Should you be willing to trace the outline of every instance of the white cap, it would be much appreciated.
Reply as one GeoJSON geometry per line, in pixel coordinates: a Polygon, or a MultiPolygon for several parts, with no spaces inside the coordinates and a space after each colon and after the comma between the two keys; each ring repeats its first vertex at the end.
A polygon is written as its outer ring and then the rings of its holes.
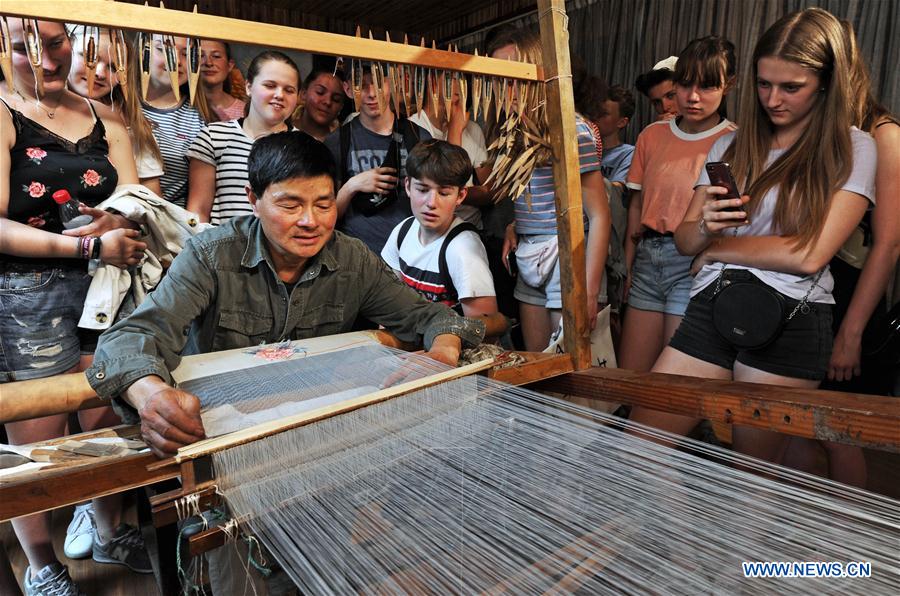
{"type": "Polygon", "coordinates": [[[655,64],[652,70],[659,70],[666,69],[674,72],[678,60],[677,56],[671,56],[667,58],[660,61],[655,64]]]}

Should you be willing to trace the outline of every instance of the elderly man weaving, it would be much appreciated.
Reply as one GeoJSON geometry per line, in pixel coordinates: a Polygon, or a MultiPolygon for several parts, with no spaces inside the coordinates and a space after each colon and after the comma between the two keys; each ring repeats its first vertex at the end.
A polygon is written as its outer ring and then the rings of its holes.
{"type": "Polygon", "coordinates": [[[360,241],[334,231],[337,215],[334,185],[335,164],[326,147],[304,133],[286,131],[257,140],[248,161],[250,187],[246,190],[255,214],[234,219],[191,240],[158,287],[131,316],[110,328],[101,338],[92,367],[85,373],[99,396],[116,400],[125,421],[135,421],[135,410],[140,417],[143,437],[158,456],[173,454],[181,446],[204,438],[197,397],[173,387],[170,372],[179,364],[181,356],[349,331],[359,315],[384,326],[404,341],[423,341],[430,357],[455,366],[462,343],[477,344],[484,334],[482,322],[460,317],[443,305],[430,303],[399,281],[390,269],[360,241]]]}

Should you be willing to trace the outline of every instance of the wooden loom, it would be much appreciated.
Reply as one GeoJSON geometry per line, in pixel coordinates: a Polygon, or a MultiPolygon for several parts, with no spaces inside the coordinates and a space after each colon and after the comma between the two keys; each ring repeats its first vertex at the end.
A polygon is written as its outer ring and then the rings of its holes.
{"type": "MultiPolygon", "coordinates": [[[[900,404],[889,398],[783,388],[590,367],[589,335],[585,309],[584,260],[581,199],[567,35],[564,23],[564,3],[560,0],[540,0],[539,7],[545,69],[536,66],[357,37],[351,37],[102,0],[69,0],[67,21],[131,30],[139,22],[141,31],[212,39],[359,58],[546,83],[555,179],[559,181],[557,196],[560,232],[566,355],[527,355],[525,365],[490,371],[491,377],[516,384],[538,383],[537,387],[581,398],[634,404],[726,423],[736,423],[804,437],[848,443],[896,452],[900,451],[900,404]]],[[[174,499],[200,490],[203,505],[215,499],[203,474],[203,458],[159,462],[149,453],[47,469],[0,485],[0,521],[170,479],[181,478],[182,489],[155,498],[157,523],[175,522],[174,499]]],[[[4,385],[0,406],[0,423],[101,405],[81,373],[4,385]]],[[[25,0],[3,0],[3,15],[49,20],[59,18],[53,3],[37,3],[25,0]]],[[[192,550],[203,551],[223,539],[214,532],[192,539],[192,550]]],[[[135,428],[119,428],[108,432],[135,437],[135,428]]],[[[379,335],[380,341],[391,342],[387,335],[379,335]]]]}

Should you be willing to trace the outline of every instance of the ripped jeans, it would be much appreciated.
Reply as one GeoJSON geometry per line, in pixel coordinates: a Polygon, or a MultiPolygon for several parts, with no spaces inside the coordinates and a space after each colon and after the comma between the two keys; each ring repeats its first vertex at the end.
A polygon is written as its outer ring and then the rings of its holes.
{"type": "Polygon", "coordinates": [[[77,328],[91,279],[86,270],[71,268],[49,268],[41,270],[29,270],[25,267],[0,263],[0,383],[46,377],[65,372],[77,364],[82,353],[90,353],[94,350],[89,344],[96,344],[96,335],[77,328]]]}

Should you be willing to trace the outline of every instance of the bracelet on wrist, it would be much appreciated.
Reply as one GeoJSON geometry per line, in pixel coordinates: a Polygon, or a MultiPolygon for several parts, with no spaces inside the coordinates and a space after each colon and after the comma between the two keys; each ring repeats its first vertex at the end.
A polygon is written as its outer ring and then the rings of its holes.
{"type": "Polygon", "coordinates": [[[102,245],[100,237],[92,237],[93,243],[90,258],[93,259],[99,259],[102,245]]]}
{"type": "Polygon", "coordinates": [[[80,237],[80,257],[85,260],[89,260],[90,256],[91,237],[87,236],[80,237]]]}

